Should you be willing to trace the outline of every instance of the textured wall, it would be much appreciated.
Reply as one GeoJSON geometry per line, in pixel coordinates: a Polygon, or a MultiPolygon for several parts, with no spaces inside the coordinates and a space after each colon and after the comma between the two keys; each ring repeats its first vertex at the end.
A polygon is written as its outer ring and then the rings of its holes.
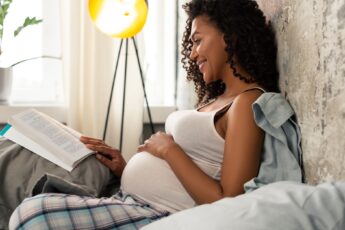
{"type": "Polygon", "coordinates": [[[257,0],[261,8],[272,22],[276,32],[278,43],[278,58],[281,80],[280,84],[283,92],[287,97],[297,113],[298,122],[301,127],[305,166],[308,183],[315,184],[323,181],[336,180],[345,180],[345,0],[257,0]]]}

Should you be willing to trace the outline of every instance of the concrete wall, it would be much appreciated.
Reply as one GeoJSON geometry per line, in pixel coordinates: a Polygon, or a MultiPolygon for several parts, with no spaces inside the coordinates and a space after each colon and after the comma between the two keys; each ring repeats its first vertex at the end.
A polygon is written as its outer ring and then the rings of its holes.
{"type": "Polygon", "coordinates": [[[272,22],[276,31],[279,49],[278,60],[281,79],[281,88],[296,111],[303,138],[302,142],[307,180],[312,184],[332,180],[345,180],[345,0],[257,0],[261,8],[272,22]]]}

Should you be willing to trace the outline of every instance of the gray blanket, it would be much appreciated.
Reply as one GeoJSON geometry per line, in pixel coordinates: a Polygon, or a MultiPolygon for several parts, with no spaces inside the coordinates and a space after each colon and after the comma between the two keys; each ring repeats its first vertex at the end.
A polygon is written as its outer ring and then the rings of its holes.
{"type": "Polygon", "coordinates": [[[0,138],[0,229],[8,229],[8,221],[11,214],[24,198],[45,192],[55,192],[89,196],[96,197],[109,196],[117,191],[119,180],[113,176],[110,171],[92,156],[89,157],[82,162],[71,172],[67,171],[24,148],[4,138],[0,138]]]}

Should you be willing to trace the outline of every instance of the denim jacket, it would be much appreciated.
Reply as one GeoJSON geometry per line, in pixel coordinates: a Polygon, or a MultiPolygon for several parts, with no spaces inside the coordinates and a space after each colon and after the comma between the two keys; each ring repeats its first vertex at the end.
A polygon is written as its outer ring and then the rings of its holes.
{"type": "Polygon", "coordinates": [[[260,167],[257,177],[255,177],[244,184],[245,192],[250,192],[264,185],[277,181],[287,180],[292,181],[303,182],[303,168],[302,151],[300,146],[301,142],[301,134],[298,126],[293,119],[295,114],[292,108],[286,99],[280,93],[264,93],[253,103],[252,107],[256,124],[265,131],[265,135],[260,167]]]}

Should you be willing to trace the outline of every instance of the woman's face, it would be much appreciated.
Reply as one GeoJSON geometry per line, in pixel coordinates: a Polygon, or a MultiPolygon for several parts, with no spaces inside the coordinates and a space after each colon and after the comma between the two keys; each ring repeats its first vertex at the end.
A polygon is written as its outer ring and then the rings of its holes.
{"type": "Polygon", "coordinates": [[[226,44],[223,38],[223,33],[211,22],[209,20],[207,16],[202,15],[195,18],[192,23],[191,34],[190,38],[193,44],[192,51],[190,55],[191,59],[196,62],[199,67],[199,71],[203,74],[203,78],[206,84],[224,78],[225,72],[229,67],[227,63],[228,56],[225,50],[226,44]]]}

